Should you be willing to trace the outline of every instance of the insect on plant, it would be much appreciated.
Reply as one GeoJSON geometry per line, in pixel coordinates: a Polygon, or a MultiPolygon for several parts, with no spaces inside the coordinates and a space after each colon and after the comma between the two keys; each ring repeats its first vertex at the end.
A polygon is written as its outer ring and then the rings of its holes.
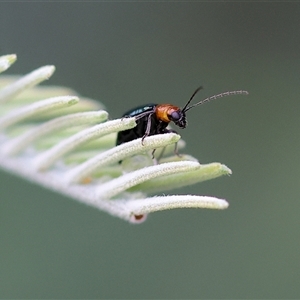
{"type": "Polygon", "coordinates": [[[183,108],[170,104],[149,104],[137,107],[126,112],[122,117],[135,117],[138,126],[128,130],[120,131],[117,136],[116,146],[135,139],[142,138],[142,143],[147,136],[172,132],[177,133],[175,130],[169,129],[167,127],[171,121],[180,128],[184,129],[187,125],[186,112],[195,107],[208,102],[212,100],[227,96],[236,95],[248,95],[248,92],[243,90],[228,91],[208,97],[194,104],[190,105],[191,102],[195,96],[203,87],[198,87],[183,108]]]}

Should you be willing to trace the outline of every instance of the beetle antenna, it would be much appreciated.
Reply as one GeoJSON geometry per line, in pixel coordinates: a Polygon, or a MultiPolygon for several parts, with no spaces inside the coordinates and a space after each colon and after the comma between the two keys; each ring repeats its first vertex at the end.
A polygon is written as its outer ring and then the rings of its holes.
{"type": "Polygon", "coordinates": [[[186,104],[182,110],[184,112],[185,112],[187,107],[197,93],[202,89],[204,88],[201,86],[197,88],[192,95],[189,100],[186,104]]]}
{"type": "Polygon", "coordinates": [[[202,87],[200,87],[194,92],[192,96],[188,102],[182,110],[184,112],[186,112],[192,108],[196,106],[201,105],[212,100],[213,100],[227,96],[238,95],[247,95],[249,94],[248,91],[242,90],[228,91],[218,94],[208,97],[188,107],[187,106],[191,101],[195,95],[202,87]]]}

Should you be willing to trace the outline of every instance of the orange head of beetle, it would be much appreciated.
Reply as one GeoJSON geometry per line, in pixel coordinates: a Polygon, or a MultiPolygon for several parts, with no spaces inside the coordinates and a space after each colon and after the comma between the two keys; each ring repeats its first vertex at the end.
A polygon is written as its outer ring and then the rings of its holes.
{"type": "Polygon", "coordinates": [[[171,121],[181,128],[185,128],[186,126],[186,118],[185,114],[179,107],[169,104],[161,104],[156,106],[155,112],[157,119],[167,123],[171,122],[171,121]]]}
{"type": "Polygon", "coordinates": [[[156,106],[155,110],[155,114],[157,119],[167,123],[171,122],[171,121],[181,128],[186,128],[187,123],[186,118],[186,112],[192,108],[218,98],[224,97],[224,96],[248,94],[248,92],[243,90],[229,91],[214,95],[204,99],[192,105],[189,105],[194,97],[202,88],[201,86],[197,88],[190,98],[186,105],[182,108],[169,104],[161,104],[156,106]]]}
{"type": "Polygon", "coordinates": [[[189,103],[191,102],[194,97],[202,87],[198,87],[184,107],[182,109],[176,106],[169,104],[161,104],[156,106],[155,111],[156,118],[164,122],[168,123],[172,121],[179,127],[185,129],[187,124],[185,111],[186,112],[191,108],[197,105],[202,104],[200,102],[188,107],[189,103]]]}

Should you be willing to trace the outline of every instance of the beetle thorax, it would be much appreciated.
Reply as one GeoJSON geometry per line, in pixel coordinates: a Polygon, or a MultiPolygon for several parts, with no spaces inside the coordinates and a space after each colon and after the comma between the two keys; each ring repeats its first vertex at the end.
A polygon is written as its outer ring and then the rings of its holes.
{"type": "Polygon", "coordinates": [[[171,121],[181,128],[185,128],[186,126],[186,119],[185,114],[179,107],[169,104],[162,104],[156,106],[155,112],[157,119],[167,123],[171,122],[171,121]]]}

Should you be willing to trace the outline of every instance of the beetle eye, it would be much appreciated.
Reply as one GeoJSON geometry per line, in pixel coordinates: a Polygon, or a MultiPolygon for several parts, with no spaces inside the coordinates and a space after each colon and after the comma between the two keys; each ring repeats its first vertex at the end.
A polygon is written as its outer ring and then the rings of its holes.
{"type": "Polygon", "coordinates": [[[177,111],[173,111],[171,114],[170,119],[173,121],[178,121],[181,117],[181,116],[177,111]]]}

